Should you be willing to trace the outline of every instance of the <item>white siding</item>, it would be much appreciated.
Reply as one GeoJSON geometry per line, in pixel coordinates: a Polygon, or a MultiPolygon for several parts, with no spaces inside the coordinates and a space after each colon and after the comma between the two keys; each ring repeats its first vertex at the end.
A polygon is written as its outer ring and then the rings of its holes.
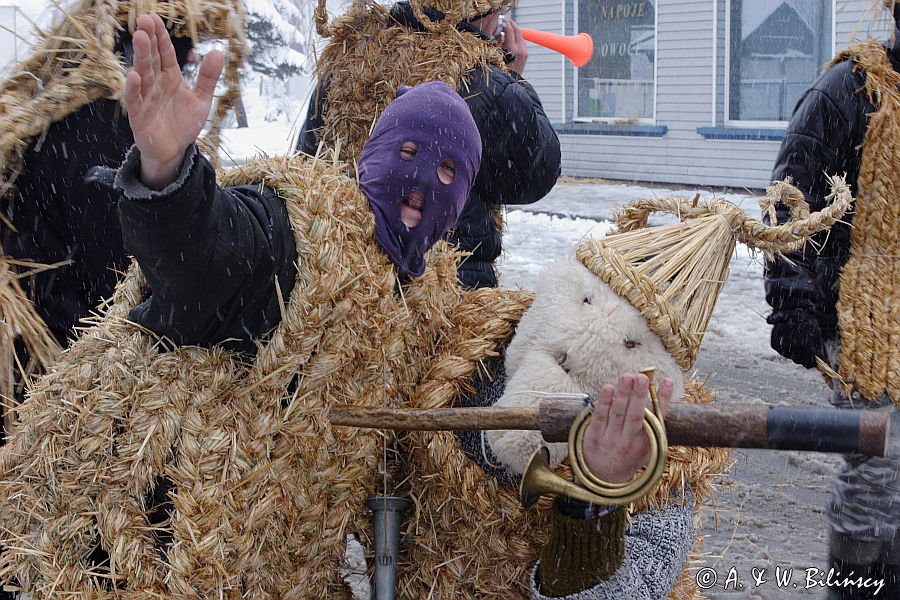
{"type": "MultiPolygon", "coordinates": [[[[561,122],[565,121],[563,89],[564,63],[566,59],[560,54],[535,44],[528,44],[528,58],[525,75],[527,79],[537,86],[540,81],[539,92],[545,111],[553,122],[561,122]]],[[[537,29],[551,33],[563,34],[564,0],[554,0],[539,2],[529,0],[519,3],[513,16],[517,23],[522,27],[537,29]]]]}
{"type": "MultiPolygon", "coordinates": [[[[658,0],[657,123],[669,128],[663,137],[646,137],[576,134],[561,134],[564,174],[652,182],[755,188],[766,187],[780,142],[774,141],[704,139],[696,130],[721,122],[723,63],[722,9],[726,0],[658,0]],[[718,37],[720,51],[714,61],[713,35],[718,37]],[[714,31],[713,10],[720,14],[719,27],[714,31]]],[[[538,91],[554,124],[562,127],[571,121],[570,114],[563,120],[562,111],[571,104],[573,70],[553,58],[550,52],[542,49],[531,52],[526,74],[538,91]]],[[[836,4],[835,45],[839,50],[854,36],[864,38],[871,34],[883,38],[890,22],[886,11],[875,16],[867,10],[868,0],[838,0],[836,4]]],[[[573,34],[573,19],[563,11],[574,4],[563,1],[519,0],[517,16],[523,26],[557,32],[561,29],[573,34]]]]}

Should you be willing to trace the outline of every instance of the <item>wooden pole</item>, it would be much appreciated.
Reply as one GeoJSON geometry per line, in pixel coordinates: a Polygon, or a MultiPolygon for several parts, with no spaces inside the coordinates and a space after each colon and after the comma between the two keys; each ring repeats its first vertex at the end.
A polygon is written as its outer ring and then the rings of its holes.
{"type": "MultiPolygon", "coordinates": [[[[671,403],[664,419],[669,444],[679,446],[751,448],[850,453],[885,456],[898,450],[889,447],[891,416],[897,412],[736,404],[693,404],[671,403]]],[[[337,406],[329,413],[332,425],[401,430],[540,430],[546,442],[567,441],[570,424],[584,408],[584,401],[569,399],[542,400],[536,407],[516,407],[460,408],[421,410],[337,406]]]]}

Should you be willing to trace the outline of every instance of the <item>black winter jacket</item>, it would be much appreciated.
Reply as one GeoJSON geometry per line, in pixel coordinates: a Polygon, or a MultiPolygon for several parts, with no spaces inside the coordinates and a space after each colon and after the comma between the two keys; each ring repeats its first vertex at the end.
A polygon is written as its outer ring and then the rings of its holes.
{"type": "Polygon", "coordinates": [[[267,187],[252,185],[222,189],[216,185],[214,169],[193,145],[188,151],[177,180],[160,191],[152,191],[139,183],[139,153],[136,148],[129,153],[116,178],[116,185],[124,193],[119,205],[119,215],[126,248],[137,260],[151,287],[151,297],[130,311],[129,318],[179,345],[223,346],[250,354],[255,352],[254,340],[261,338],[281,321],[280,303],[276,289],[276,277],[285,303],[295,283],[297,252],[284,201],[267,187]]]}
{"type": "MultiPolygon", "coordinates": [[[[465,288],[497,287],[497,278],[493,265],[501,251],[501,236],[494,221],[494,210],[499,205],[520,205],[533,203],[545,196],[555,184],[560,172],[560,144],[534,88],[517,74],[506,72],[492,65],[487,75],[480,69],[473,70],[459,91],[468,105],[482,138],[482,162],[466,205],[458,219],[450,240],[461,249],[473,253],[459,265],[459,280],[465,288]]],[[[313,95],[296,149],[314,155],[318,145],[318,130],[323,124],[321,115],[327,92],[327,85],[313,95]]],[[[423,30],[407,2],[398,2],[391,8],[391,17],[401,26],[419,31],[423,30]]],[[[460,23],[458,29],[483,37],[481,32],[468,23],[460,23]]]]}
{"type": "Polygon", "coordinates": [[[66,261],[71,264],[30,276],[24,282],[27,294],[57,340],[64,346],[73,335],[73,327],[111,293],[117,280],[117,274],[128,265],[116,213],[117,195],[113,190],[84,180],[88,170],[95,165],[118,166],[133,141],[131,129],[117,101],[101,99],[52,124],[44,136],[35,140],[24,155],[24,170],[15,182],[16,190],[3,199],[3,211],[15,230],[3,224],[3,250],[17,259],[49,264],[66,261]]]}
{"type": "MultiPolygon", "coordinates": [[[[850,61],[843,61],[824,73],[798,101],[777,157],[772,179],[779,180],[789,176],[803,193],[812,211],[820,210],[827,205],[826,197],[830,192],[825,175],[846,175],[846,179],[855,197],[868,115],[874,108],[863,90],[866,73],[850,61]]],[[[804,250],[789,256],[794,265],[782,259],[767,262],[765,276],[766,300],[774,310],[768,319],[770,324],[789,323],[796,326],[801,319],[812,319],[818,324],[823,341],[837,338],[837,320],[836,307],[839,273],[849,256],[852,214],[848,214],[828,232],[818,235],[815,247],[808,243],[804,250]]],[[[900,39],[887,51],[894,69],[900,73],[900,39]]],[[[780,209],[779,222],[787,221],[787,209],[780,209]]]]}

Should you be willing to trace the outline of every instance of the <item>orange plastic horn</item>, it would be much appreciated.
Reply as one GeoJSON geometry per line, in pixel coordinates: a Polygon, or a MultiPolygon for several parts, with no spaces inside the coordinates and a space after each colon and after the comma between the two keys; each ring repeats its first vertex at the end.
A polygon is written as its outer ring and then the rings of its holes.
{"type": "Polygon", "coordinates": [[[583,67],[590,59],[593,52],[593,41],[591,36],[583,32],[577,35],[565,36],[533,29],[522,28],[523,39],[535,43],[564,55],[577,67],[583,67]]]}

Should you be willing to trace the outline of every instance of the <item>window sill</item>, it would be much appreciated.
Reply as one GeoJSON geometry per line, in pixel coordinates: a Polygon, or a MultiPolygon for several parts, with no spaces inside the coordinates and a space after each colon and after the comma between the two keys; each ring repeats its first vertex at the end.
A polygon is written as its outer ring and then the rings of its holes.
{"type": "Polygon", "coordinates": [[[569,123],[554,126],[557,134],[576,135],[599,135],[645,137],[662,137],[666,135],[668,127],[664,125],[627,124],[605,123],[569,123]]]}
{"type": "Polygon", "coordinates": [[[782,141],[786,133],[784,129],[768,128],[725,127],[698,127],[695,131],[706,139],[729,140],[762,141],[782,141]]]}

